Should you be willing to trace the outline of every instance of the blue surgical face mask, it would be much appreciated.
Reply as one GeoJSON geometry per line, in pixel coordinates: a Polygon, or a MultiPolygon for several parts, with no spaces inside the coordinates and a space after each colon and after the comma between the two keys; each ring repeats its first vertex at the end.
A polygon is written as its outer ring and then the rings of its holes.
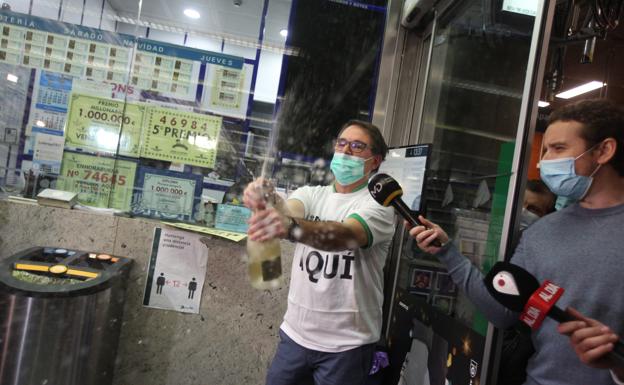
{"type": "Polygon", "coordinates": [[[520,220],[519,227],[520,231],[523,231],[535,222],[541,218],[536,214],[523,207],[520,216],[520,220]]]}
{"type": "Polygon", "coordinates": [[[593,149],[595,146],[592,147],[575,158],[571,157],[549,160],[540,160],[540,175],[542,180],[554,194],[576,200],[581,200],[587,193],[593,181],[593,176],[599,169],[600,165],[592,172],[590,176],[577,175],[575,171],[575,161],[593,149]]]}
{"type": "Polygon", "coordinates": [[[576,200],[566,197],[562,196],[558,196],[556,200],[555,206],[555,210],[558,211],[576,202],[574,201],[576,200]]]}
{"type": "Polygon", "coordinates": [[[343,153],[335,152],[330,167],[338,183],[345,186],[353,183],[364,177],[365,162],[371,158],[364,159],[359,157],[348,155],[343,153]]]}

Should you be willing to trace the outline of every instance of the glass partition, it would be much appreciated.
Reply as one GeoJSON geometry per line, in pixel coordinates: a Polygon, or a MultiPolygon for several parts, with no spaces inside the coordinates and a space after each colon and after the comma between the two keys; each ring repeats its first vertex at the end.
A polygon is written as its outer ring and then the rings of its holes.
{"type": "Polygon", "coordinates": [[[230,206],[240,204],[243,187],[253,178],[262,175],[273,179],[284,193],[303,184],[331,182],[327,159],[332,155],[331,141],[342,123],[352,118],[371,119],[385,14],[385,0],[360,5],[342,1],[294,2],[287,0],[243,1],[239,0],[201,1],[106,1],[6,0],[0,12],[0,81],[5,86],[0,147],[0,185],[2,195],[35,198],[45,187],[77,193],[80,208],[215,227],[215,217],[232,221],[230,229],[244,231],[244,222],[230,206]]]}
{"type": "MultiPolygon", "coordinates": [[[[425,87],[422,108],[416,140],[432,144],[421,209],[423,215],[444,229],[460,252],[485,274],[500,257],[503,249],[510,248],[503,230],[513,208],[510,189],[518,178],[513,174],[514,155],[520,152],[523,144],[515,141],[524,134],[525,111],[531,90],[524,87],[532,81],[539,36],[533,34],[538,4],[543,7],[545,2],[534,2],[532,10],[528,1],[521,8],[503,1],[466,0],[456,2],[436,15],[431,36],[424,36],[432,43],[425,87]]],[[[391,360],[402,362],[402,368],[393,368],[390,374],[391,380],[413,381],[424,369],[414,369],[413,362],[425,362],[429,377],[441,383],[489,383],[496,368],[492,364],[497,354],[487,321],[453,281],[447,268],[436,256],[427,254],[420,250],[413,239],[404,233],[395,238],[396,268],[396,281],[392,296],[392,306],[388,319],[388,339],[391,350],[391,360]]]]}

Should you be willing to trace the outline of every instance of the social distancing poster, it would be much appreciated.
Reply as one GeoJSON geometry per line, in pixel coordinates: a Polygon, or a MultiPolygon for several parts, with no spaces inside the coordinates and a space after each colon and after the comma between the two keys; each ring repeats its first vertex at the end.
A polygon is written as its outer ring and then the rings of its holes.
{"type": "Polygon", "coordinates": [[[187,313],[199,314],[202,290],[204,284],[207,267],[208,255],[208,248],[202,241],[203,236],[189,232],[159,228],[155,228],[152,249],[143,301],[144,306],[187,313]]]}

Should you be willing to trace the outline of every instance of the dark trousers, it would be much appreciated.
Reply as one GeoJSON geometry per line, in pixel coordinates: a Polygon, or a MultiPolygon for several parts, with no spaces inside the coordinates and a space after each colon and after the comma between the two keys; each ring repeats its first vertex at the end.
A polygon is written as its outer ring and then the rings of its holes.
{"type": "Polygon", "coordinates": [[[375,350],[375,344],[370,344],[339,353],[329,353],[308,349],[296,343],[280,330],[280,342],[268,372],[266,385],[365,385],[370,371],[375,350]]]}

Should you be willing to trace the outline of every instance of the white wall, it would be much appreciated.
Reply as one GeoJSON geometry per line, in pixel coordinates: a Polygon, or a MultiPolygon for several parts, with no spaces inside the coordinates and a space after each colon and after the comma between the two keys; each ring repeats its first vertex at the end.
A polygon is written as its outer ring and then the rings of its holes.
{"type": "Polygon", "coordinates": [[[101,21],[100,29],[111,31],[115,31],[116,22],[115,18],[117,15],[113,8],[112,8],[107,0],[105,3],[101,21]]]}
{"type": "Polygon", "coordinates": [[[221,52],[222,41],[219,39],[211,38],[197,35],[190,33],[187,38],[186,46],[198,49],[215,52],[221,52]]]}
{"type": "Polygon", "coordinates": [[[244,47],[226,42],[225,42],[224,46],[223,53],[236,56],[243,57],[247,59],[255,60],[256,54],[256,49],[254,48],[244,47]]]}
{"type": "Polygon", "coordinates": [[[261,52],[254,97],[254,100],[271,103],[275,103],[277,96],[281,70],[283,59],[283,55],[277,53],[266,51],[261,52]]]}
{"type": "Polygon", "coordinates": [[[4,2],[8,3],[11,7],[12,11],[17,12],[24,13],[28,13],[29,11],[30,4],[30,0],[4,0],[4,2]]]}
{"type": "Polygon", "coordinates": [[[32,8],[32,15],[57,20],[60,3],[60,0],[44,0],[42,1],[34,1],[32,8]]]}
{"type": "Polygon", "coordinates": [[[150,28],[148,38],[154,40],[173,44],[180,45],[184,45],[184,33],[176,33],[165,31],[150,28]]]}
{"type": "Polygon", "coordinates": [[[86,0],[86,4],[84,8],[84,12],[83,23],[82,25],[95,28],[99,28],[102,11],[102,0],[86,0]]]}
{"type": "MultiPolygon", "coordinates": [[[[81,20],[83,9],[83,0],[64,0],[62,10],[61,17],[61,21],[79,25],[81,24],[81,20]]],[[[58,13],[58,7],[57,9],[57,15],[58,13]]],[[[48,16],[49,19],[52,16],[48,16]]]]}
{"type": "Polygon", "coordinates": [[[144,37],[146,36],[147,28],[145,27],[138,26],[133,24],[129,24],[121,22],[117,22],[117,28],[116,32],[121,33],[132,35],[138,37],[144,37]]]}

